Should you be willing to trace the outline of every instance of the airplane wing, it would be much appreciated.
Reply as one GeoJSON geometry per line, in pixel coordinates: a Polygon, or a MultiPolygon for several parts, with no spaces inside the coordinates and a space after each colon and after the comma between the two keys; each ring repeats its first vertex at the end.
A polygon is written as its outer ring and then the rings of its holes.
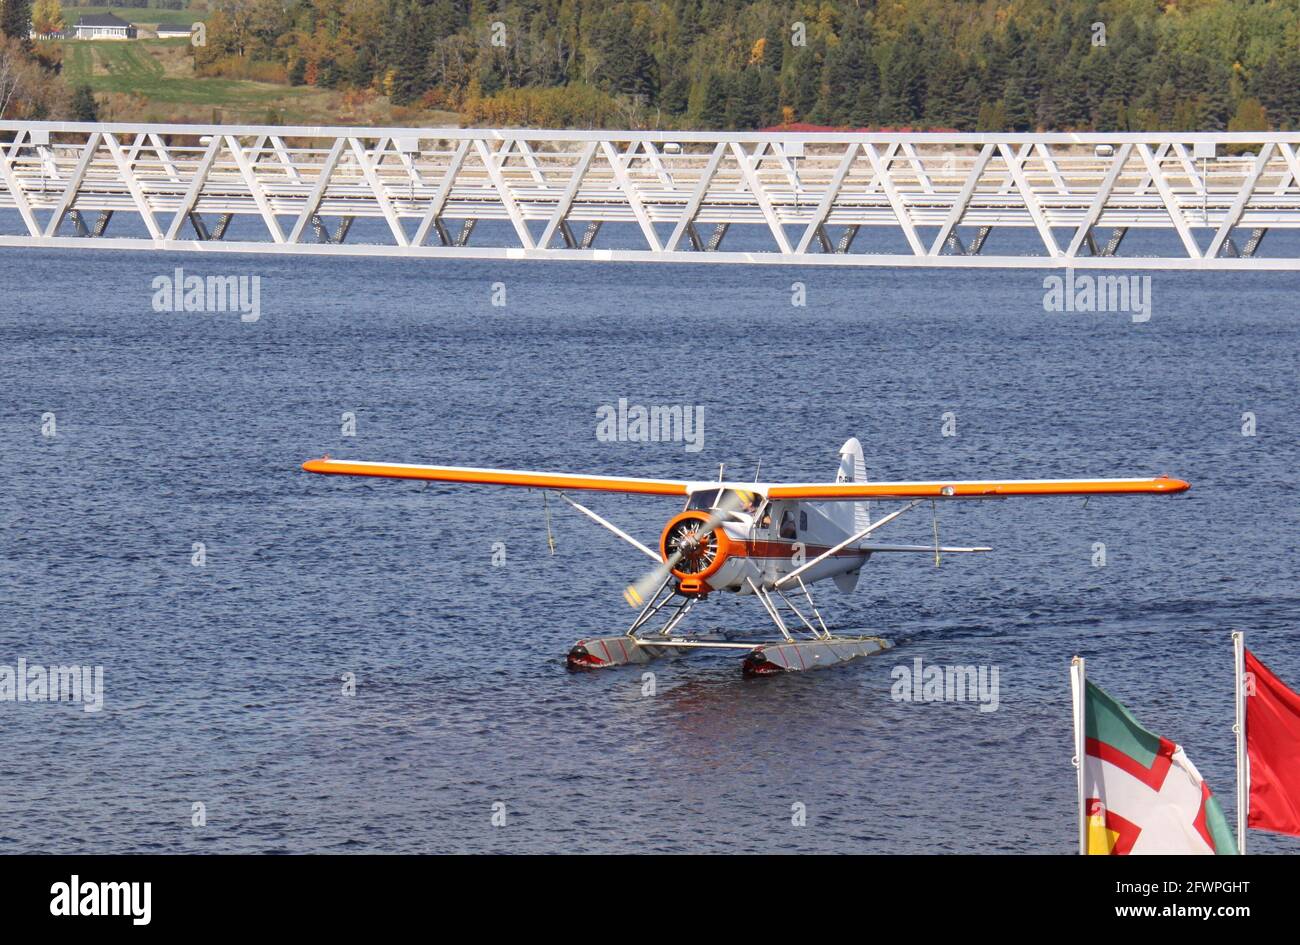
{"type": "Polygon", "coordinates": [[[532,488],[578,490],[657,495],[684,496],[688,494],[688,481],[528,471],[336,460],[327,458],[306,461],[302,468],[311,473],[512,486],[532,488]]]}
{"type": "Polygon", "coordinates": [[[1191,488],[1188,482],[1166,476],[1151,478],[994,480],[879,481],[832,483],[774,484],[767,487],[766,494],[771,499],[846,500],[881,499],[976,499],[1018,496],[1075,496],[1179,493],[1191,488]]]}

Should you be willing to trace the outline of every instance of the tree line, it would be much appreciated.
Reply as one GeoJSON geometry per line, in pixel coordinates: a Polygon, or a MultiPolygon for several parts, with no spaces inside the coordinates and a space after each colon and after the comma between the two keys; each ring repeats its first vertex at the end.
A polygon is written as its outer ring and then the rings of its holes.
{"type": "Polygon", "coordinates": [[[1300,2],[1230,0],[910,0],[906,3],[856,0],[213,0],[206,49],[195,50],[199,69],[210,74],[251,75],[260,64],[286,83],[374,89],[395,101],[458,110],[469,118],[502,122],[569,118],[573,122],[744,129],[791,123],[844,127],[901,127],[970,130],[1091,129],[1111,130],[1300,127],[1300,2]]]}
{"type": "MultiPolygon", "coordinates": [[[[745,129],[787,124],[850,127],[980,130],[1251,130],[1300,128],[1300,0],[623,0],[199,0],[194,8],[208,10],[207,45],[192,50],[199,75],[239,77],[388,96],[395,105],[448,109],[476,123],[745,129]]],[[[23,0],[0,0],[0,19],[16,21],[23,0]]]]}

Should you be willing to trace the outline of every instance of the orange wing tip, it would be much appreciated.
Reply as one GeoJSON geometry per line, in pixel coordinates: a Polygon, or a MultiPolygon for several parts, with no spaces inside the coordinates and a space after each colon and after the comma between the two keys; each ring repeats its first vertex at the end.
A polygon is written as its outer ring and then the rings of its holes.
{"type": "Polygon", "coordinates": [[[1184,480],[1165,475],[1159,477],[1155,480],[1155,484],[1158,491],[1170,493],[1178,493],[1187,491],[1191,488],[1191,484],[1184,480]]]}

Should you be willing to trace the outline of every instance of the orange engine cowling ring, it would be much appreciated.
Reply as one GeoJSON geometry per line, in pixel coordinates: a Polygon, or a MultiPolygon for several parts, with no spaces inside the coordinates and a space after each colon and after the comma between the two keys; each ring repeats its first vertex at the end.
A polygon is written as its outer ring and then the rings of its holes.
{"type": "Polygon", "coordinates": [[[668,522],[661,536],[660,547],[661,556],[666,561],[680,550],[684,553],[670,572],[680,580],[702,582],[719,570],[730,553],[731,541],[720,524],[707,534],[700,534],[711,517],[706,511],[688,510],[677,515],[668,522]]]}

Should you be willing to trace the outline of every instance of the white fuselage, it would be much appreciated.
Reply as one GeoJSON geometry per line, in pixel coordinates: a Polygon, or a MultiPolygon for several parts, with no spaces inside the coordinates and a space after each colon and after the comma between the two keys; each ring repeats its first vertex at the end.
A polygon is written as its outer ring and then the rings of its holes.
{"type": "MultiPolygon", "coordinates": [[[[845,540],[852,534],[827,516],[821,503],[779,500],[765,503],[755,512],[733,511],[721,526],[729,540],[726,557],[719,569],[706,579],[712,589],[752,594],[751,582],[769,590],[782,578],[845,540]]],[[[858,571],[870,555],[851,544],[800,574],[799,579],[806,584],[858,571]]]]}

